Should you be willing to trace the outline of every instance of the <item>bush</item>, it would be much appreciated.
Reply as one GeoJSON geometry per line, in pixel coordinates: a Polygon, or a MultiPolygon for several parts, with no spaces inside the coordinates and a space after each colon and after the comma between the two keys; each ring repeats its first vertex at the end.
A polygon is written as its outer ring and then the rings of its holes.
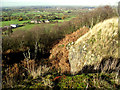
{"type": "Polygon", "coordinates": [[[23,18],[20,18],[17,20],[22,21],[23,21],[23,18]]]}

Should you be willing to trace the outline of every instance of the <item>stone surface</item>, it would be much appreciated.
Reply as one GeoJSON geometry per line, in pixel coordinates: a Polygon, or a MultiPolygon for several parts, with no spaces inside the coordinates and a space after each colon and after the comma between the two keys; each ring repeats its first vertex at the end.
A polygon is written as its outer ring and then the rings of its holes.
{"type": "MultiPolygon", "coordinates": [[[[107,65],[110,65],[109,70],[112,69],[110,70],[114,69],[112,67],[113,65],[115,70],[119,68],[120,68],[120,60],[115,58],[118,58],[118,26],[118,18],[112,18],[99,23],[96,25],[84,35],[77,40],[74,45],[71,46],[69,50],[69,54],[68,59],[69,57],[70,69],[72,75],[76,74],[80,72],[84,69],[84,72],[86,67],[86,70],[100,70],[100,67],[100,66],[104,59],[105,61],[107,58],[107,60],[109,64],[106,62],[106,66],[107,65]],[[113,58],[111,64],[110,61],[111,59],[109,58],[113,58]],[[115,60],[117,61],[114,61],[115,60]]],[[[108,70],[108,68],[104,69],[103,70],[108,70]]],[[[106,67],[105,65],[103,66],[106,67]]],[[[101,70],[102,72],[102,68],[101,70]]]]}

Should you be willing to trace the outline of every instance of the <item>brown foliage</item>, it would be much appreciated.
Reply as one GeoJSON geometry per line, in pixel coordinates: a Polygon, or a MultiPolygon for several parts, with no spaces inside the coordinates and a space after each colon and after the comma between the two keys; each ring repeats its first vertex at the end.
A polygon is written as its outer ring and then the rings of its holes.
{"type": "Polygon", "coordinates": [[[61,71],[61,73],[69,72],[70,70],[70,68],[68,58],[68,49],[66,48],[70,47],[67,45],[69,44],[76,41],[79,37],[85,34],[89,29],[85,27],[83,28],[82,28],[79,30],[78,30],[75,32],[71,34],[66,35],[65,38],[60,41],[59,42],[59,43],[54,46],[50,52],[51,54],[49,58],[51,60],[52,66],[53,67],[57,68],[55,69],[60,69],[61,71]]]}
{"type": "Polygon", "coordinates": [[[23,21],[23,17],[22,19],[21,17],[17,20],[22,21],[23,21]]]}

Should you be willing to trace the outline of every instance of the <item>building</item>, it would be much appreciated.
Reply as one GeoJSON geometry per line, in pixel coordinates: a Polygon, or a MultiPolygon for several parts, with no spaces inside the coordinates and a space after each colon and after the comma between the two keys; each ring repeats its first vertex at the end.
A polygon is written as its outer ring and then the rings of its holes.
{"type": "Polygon", "coordinates": [[[10,25],[12,28],[16,28],[20,26],[17,24],[12,24],[10,25]]]}
{"type": "Polygon", "coordinates": [[[29,23],[34,23],[36,21],[32,21],[29,23]]]}
{"type": "Polygon", "coordinates": [[[41,21],[34,20],[29,23],[33,24],[41,23],[41,21]]]}
{"type": "Polygon", "coordinates": [[[45,20],[45,23],[49,23],[49,20],[45,20]]]}

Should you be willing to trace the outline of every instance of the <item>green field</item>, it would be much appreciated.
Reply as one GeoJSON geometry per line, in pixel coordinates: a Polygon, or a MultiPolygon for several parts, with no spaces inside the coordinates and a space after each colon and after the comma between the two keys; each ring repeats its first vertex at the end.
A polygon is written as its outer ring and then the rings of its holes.
{"type": "Polygon", "coordinates": [[[37,15],[38,14],[50,14],[47,12],[29,12],[25,13],[23,12],[18,12],[20,13],[15,13],[11,14],[14,16],[21,15],[33,14],[37,15]]]}
{"type": "MultiPolygon", "coordinates": [[[[2,27],[7,26],[9,26],[11,24],[24,24],[22,23],[27,22],[31,20],[23,21],[13,20],[15,21],[3,21],[2,23],[2,27]]],[[[20,30],[29,30],[36,25],[40,25],[39,26],[42,24],[25,24],[27,25],[14,29],[13,30],[13,31],[20,30]]],[[[73,15],[72,17],[61,20],[52,20],[55,21],[62,22],[71,20],[71,19],[75,17],[73,15]]],[[[55,23],[49,23],[51,24],[47,24],[50,25],[55,25],[55,23]]],[[[45,25],[47,25],[46,23],[45,25]]]]}
{"type": "Polygon", "coordinates": [[[24,21],[20,21],[16,20],[12,21],[14,20],[10,21],[2,21],[2,27],[6,26],[10,26],[10,24],[24,24],[22,23],[27,22],[31,20],[24,21]]]}
{"type": "MultiPolygon", "coordinates": [[[[11,21],[2,21],[2,27],[6,26],[10,26],[10,24],[23,24],[25,22],[29,22],[30,20],[23,21],[13,20],[11,21]]],[[[55,21],[62,22],[71,20],[71,19],[75,17],[76,16],[71,16],[70,18],[66,18],[62,20],[52,20],[55,21]]]]}
{"type": "Polygon", "coordinates": [[[35,26],[37,24],[25,24],[27,25],[17,28],[13,29],[13,31],[20,30],[29,30],[35,26]]]}
{"type": "MultiPolygon", "coordinates": [[[[24,13],[26,12],[15,12],[10,15],[15,16],[25,16],[29,14],[33,14],[38,15],[43,14],[41,15],[53,14],[51,12],[45,12],[47,11],[42,12],[38,11],[27,11],[29,12],[24,13]]],[[[63,15],[63,13],[54,13],[54,14],[59,15],[63,15]]],[[[5,12],[1,13],[4,15],[7,15],[7,13],[5,12]]]]}
{"type": "MultiPolygon", "coordinates": [[[[43,24],[26,24],[25,26],[14,29],[13,30],[13,31],[20,30],[29,30],[36,26],[41,27],[39,26],[43,25],[43,24]]],[[[45,28],[47,28],[47,25],[51,25],[49,26],[54,25],[56,24],[45,24],[44,23],[45,28]]]]}

